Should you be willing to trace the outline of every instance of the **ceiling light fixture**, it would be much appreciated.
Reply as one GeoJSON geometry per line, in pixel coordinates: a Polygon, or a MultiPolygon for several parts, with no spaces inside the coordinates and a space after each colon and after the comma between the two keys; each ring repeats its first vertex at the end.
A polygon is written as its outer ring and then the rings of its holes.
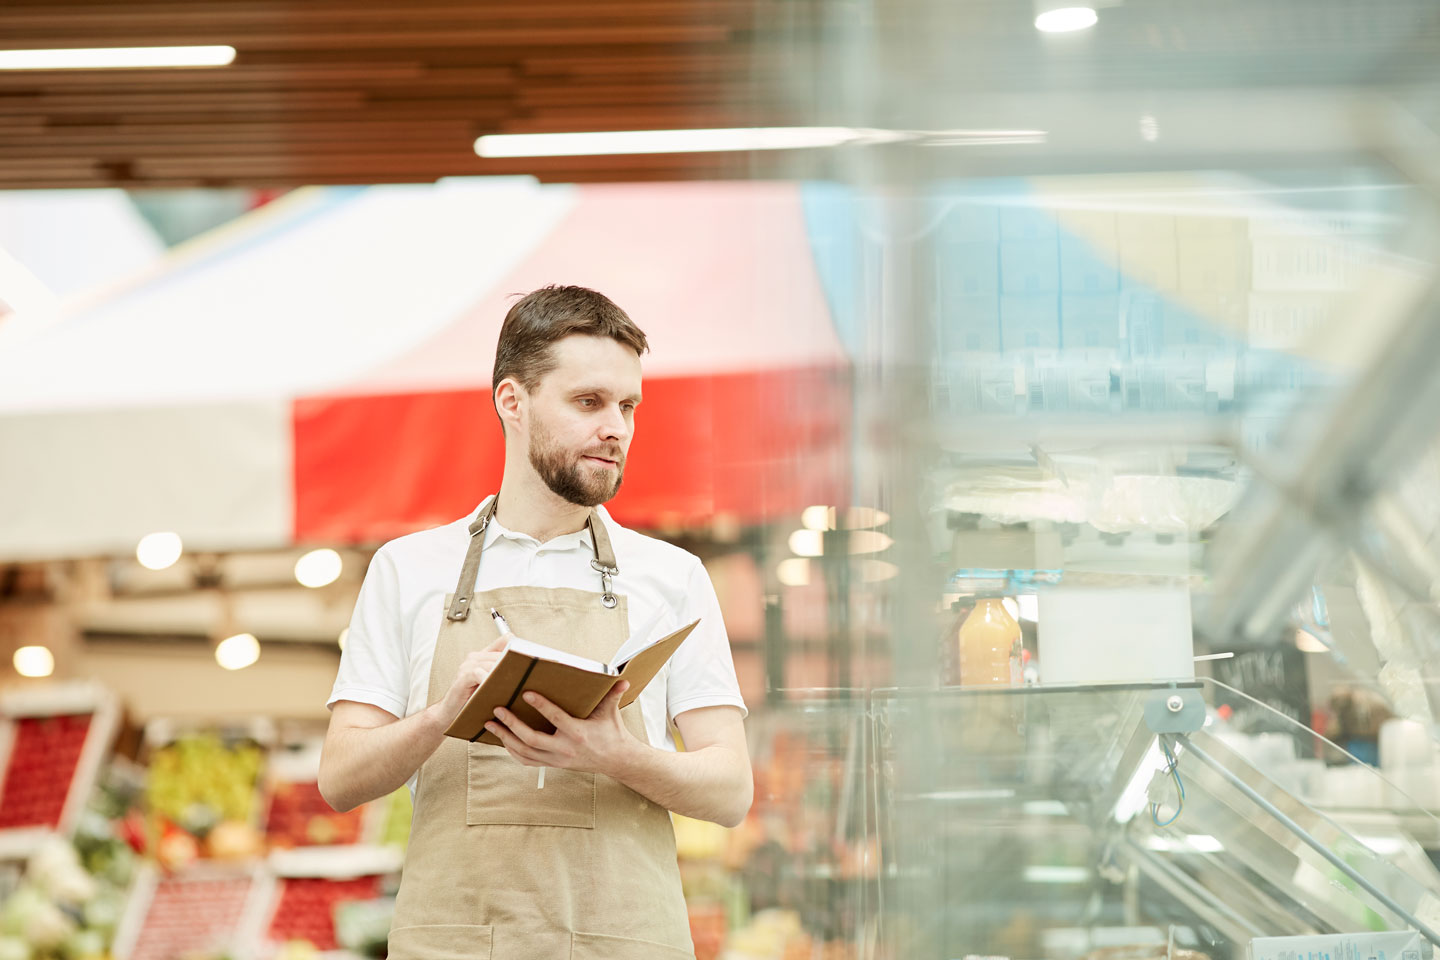
{"type": "Polygon", "coordinates": [[[810,581],[810,560],[805,557],[795,557],[780,561],[777,566],[777,578],[783,586],[797,587],[809,586],[810,581]]]}
{"type": "Polygon", "coordinates": [[[211,46],[126,47],[12,50],[0,51],[0,70],[108,69],[129,69],[229,66],[237,54],[234,46],[211,46]]]}
{"type": "Polygon", "coordinates": [[[1037,130],[966,130],[912,131],[841,127],[760,127],[514,134],[490,134],[479,137],[473,147],[478,156],[489,159],[576,156],[726,152],[809,149],[907,142],[931,146],[971,146],[1043,143],[1047,133],[1037,130]]]}
{"type": "Polygon", "coordinates": [[[53,672],[55,664],[53,653],[44,645],[28,645],[17,648],[13,656],[13,664],[17,672],[23,677],[38,678],[50,676],[53,672]]]}
{"type": "Polygon", "coordinates": [[[890,516],[885,512],[872,507],[852,506],[845,509],[842,516],[836,507],[818,505],[805,508],[801,515],[802,524],[806,529],[823,531],[840,529],[842,524],[845,529],[863,529],[881,526],[889,522],[890,516]]]}
{"type": "Polygon", "coordinates": [[[1058,33],[1073,32],[1090,28],[1098,22],[1098,15],[1093,7],[1085,6],[1065,6],[1042,11],[1037,14],[1034,23],[1036,30],[1047,33],[1058,33]]]}
{"type": "Polygon", "coordinates": [[[294,574],[298,582],[305,587],[316,588],[326,586],[338,579],[343,569],[343,560],[335,550],[328,548],[320,548],[306,553],[297,560],[294,570],[294,574]]]}
{"type": "Polygon", "coordinates": [[[164,570],[177,562],[183,552],[183,544],[179,535],[173,532],[158,532],[149,534],[142,538],[137,545],[136,552],[137,561],[149,570],[164,570]]]}
{"type": "Polygon", "coordinates": [[[215,650],[216,661],[223,668],[229,670],[239,670],[254,664],[259,659],[260,650],[257,638],[250,633],[242,633],[227,638],[219,643],[215,650]]]}

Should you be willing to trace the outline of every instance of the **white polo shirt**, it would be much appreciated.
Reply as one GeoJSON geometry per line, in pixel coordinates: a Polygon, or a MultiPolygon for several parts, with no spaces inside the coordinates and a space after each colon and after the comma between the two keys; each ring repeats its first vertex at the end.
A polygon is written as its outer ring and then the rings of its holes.
{"type": "MultiPolygon", "coordinates": [[[[445,595],[455,590],[469,542],[469,527],[480,507],[468,516],[440,527],[408,535],[384,544],[372,559],[357,600],[337,676],[327,707],[342,699],[368,703],[404,718],[426,708],[433,653],[444,614],[445,595]]],[[[640,696],[649,744],[674,751],[675,747],[667,722],[691,709],[728,704],[744,710],[724,623],[710,577],[697,557],[675,546],[619,526],[603,507],[597,509],[611,540],[620,574],[613,579],[614,592],[627,598],[630,629],[646,633],[630,640],[643,643],[698,618],[701,622],[640,696]]],[[[580,589],[600,593],[602,580],[590,565],[594,553],[588,528],[542,543],[492,520],[485,532],[485,546],[475,588],[477,593],[509,586],[580,589]]]]}

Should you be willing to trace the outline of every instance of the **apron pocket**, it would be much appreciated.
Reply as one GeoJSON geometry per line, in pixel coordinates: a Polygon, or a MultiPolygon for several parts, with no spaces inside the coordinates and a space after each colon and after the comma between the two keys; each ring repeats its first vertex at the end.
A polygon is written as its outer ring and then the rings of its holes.
{"type": "Polygon", "coordinates": [[[553,826],[594,829],[596,817],[596,781],[593,773],[547,768],[543,788],[537,788],[539,768],[520,764],[502,748],[471,742],[468,753],[466,820],[467,825],[516,825],[553,826]]]}
{"type": "Polygon", "coordinates": [[[577,932],[573,934],[571,960],[694,960],[694,951],[650,941],[606,935],[577,932]]]}
{"type": "Polygon", "coordinates": [[[391,930],[388,942],[388,957],[392,960],[490,960],[492,953],[492,927],[487,925],[441,924],[409,926],[391,930]]]}

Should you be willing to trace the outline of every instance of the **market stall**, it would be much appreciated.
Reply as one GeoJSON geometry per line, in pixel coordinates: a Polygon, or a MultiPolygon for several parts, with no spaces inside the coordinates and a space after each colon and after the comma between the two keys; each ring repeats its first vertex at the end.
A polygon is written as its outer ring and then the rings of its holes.
{"type": "Polygon", "coordinates": [[[842,500],[850,409],[846,359],[817,272],[798,184],[756,183],[568,187],[504,180],[446,181],[429,187],[309,188],[178,248],[161,265],[94,304],[80,305],[48,321],[0,328],[0,441],[10,454],[0,463],[0,557],[11,559],[128,554],[146,533],[174,530],[194,550],[278,548],[304,542],[374,542],[463,514],[499,481],[501,441],[488,396],[494,341],[511,296],[550,283],[592,284],[624,306],[649,336],[653,351],[646,359],[646,415],[615,516],[632,525],[681,529],[726,516],[743,523],[842,500]]]}

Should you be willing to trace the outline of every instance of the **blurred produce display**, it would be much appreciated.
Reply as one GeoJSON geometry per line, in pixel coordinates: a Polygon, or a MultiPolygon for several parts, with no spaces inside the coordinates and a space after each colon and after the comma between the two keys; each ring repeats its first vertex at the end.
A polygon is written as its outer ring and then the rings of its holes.
{"type": "Polygon", "coordinates": [[[227,744],[216,735],[199,734],[184,736],[154,751],[150,759],[146,802],[152,818],[151,829],[162,833],[171,825],[202,838],[221,822],[253,823],[257,804],[256,787],[264,757],[261,747],[254,743],[227,744]]]}
{"type": "MultiPolygon", "coordinates": [[[[321,730],[281,733],[265,718],[223,726],[155,724],[128,734],[129,749],[115,750],[116,723],[51,705],[46,716],[11,717],[14,747],[0,777],[0,821],[16,836],[38,837],[8,874],[0,866],[0,960],[228,960],[241,955],[261,960],[329,960],[384,956],[393,907],[395,849],[405,847],[413,811],[408,787],[345,814],[328,807],[316,785],[321,730]],[[79,817],[65,806],[75,788],[89,800],[79,817]],[[102,748],[85,749],[91,735],[107,740],[102,748]]],[[[853,891],[868,881],[874,862],[846,797],[852,783],[844,719],[838,729],[806,721],[761,723],[755,748],[757,802],[745,822],[733,830],[681,816],[673,821],[697,960],[782,960],[850,957],[853,891]]]]}
{"type": "Polygon", "coordinates": [[[58,826],[92,719],[88,713],[56,716],[22,718],[16,721],[14,739],[0,792],[0,829],[35,826],[52,827],[58,826]]]}
{"type": "Polygon", "coordinates": [[[342,903],[375,899],[381,891],[381,877],[369,876],[351,879],[289,878],[281,881],[281,890],[269,929],[269,939],[280,942],[304,941],[321,950],[334,950],[338,945],[336,934],[336,909],[342,903]]]}
{"type": "Polygon", "coordinates": [[[359,842],[364,825],[364,807],[343,813],[336,812],[323,798],[315,782],[277,782],[271,787],[265,832],[268,843],[273,847],[290,848],[312,845],[351,844],[359,842]]]}
{"type": "Polygon", "coordinates": [[[233,944],[255,881],[251,873],[235,871],[198,874],[173,874],[159,878],[151,894],[138,937],[130,954],[131,960],[173,960],[177,957],[208,956],[233,944]]]}

